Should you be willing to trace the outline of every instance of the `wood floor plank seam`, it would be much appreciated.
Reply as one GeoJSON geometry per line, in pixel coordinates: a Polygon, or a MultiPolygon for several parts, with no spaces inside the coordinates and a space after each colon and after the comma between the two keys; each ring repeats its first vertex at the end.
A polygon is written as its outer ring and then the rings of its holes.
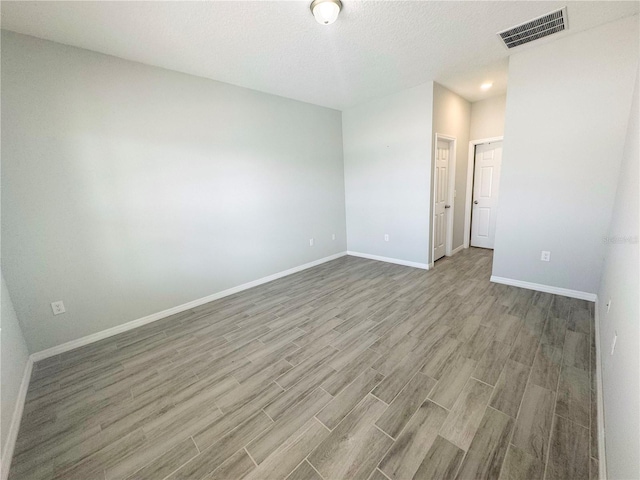
{"type": "MultiPolygon", "coordinates": [[[[388,433],[378,426],[376,421],[376,426],[380,429],[395,441],[400,437],[405,429],[410,423],[413,417],[418,414],[419,409],[422,404],[428,399],[430,392],[434,389],[437,382],[425,375],[420,373],[418,370],[405,387],[406,389],[412,381],[419,375],[423,375],[429,379],[433,381],[433,385],[428,389],[424,395],[419,397],[417,402],[416,407],[412,413],[407,417],[402,426],[395,436],[388,433]]],[[[385,414],[390,411],[391,403],[385,412],[385,414]]],[[[397,395],[400,396],[400,393],[397,395]]]]}
{"type": "Polygon", "coordinates": [[[310,454],[305,457],[305,460],[310,466],[317,474],[321,479],[325,480],[325,479],[321,474],[315,467],[312,463],[307,460],[310,454]]]}
{"type": "Polygon", "coordinates": [[[314,418],[326,429],[330,432],[333,430],[326,425],[319,419],[317,418],[317,414],[312,418],[314,418]]]}
{"type": "MultiPolygon", "coordinates": [[[[547,447],[547,454],[544,463],[543,478],[546,479],[547,477],[547,471],[552,441],[553,432],[549,437],[547,447]]],[[[556,420],[556,415],[558,390],[560,382],[560,373],[557,380],[554,398],[553,419],[554,424],[556,420]]],[[[563,347],[561,356],[560,365],[560,369],[564,368],[564,347],[563,347]]],[[[552,433],[553,431],[553,425],[552,427],[552,433]]]]}
{"type": "Polygon", "coordinates": [[[369,392],[369,394],[376,398],[378,400],[382,402],[383,403],[388,406],[389,404],[384,401],[371,392],[369,392]]]}
{"type": "Polygon", "coordinates": [[[258,463],[255,460],[251,455],[249,451],[247,450],[246,445],[241,449],[244,450],[255,466],[256,467],[258,467],[258,463]]]}
{"type": "MultiPolygon", "coordinates": [[[[467,448],[466,450],[463,450],[463,456],[456,469],[452,478],[458,479],[458,473],[459,473],[466,458],[469,452],[467,448]]],[[[486,405],[482,416],[484,417],[488,408],[490,408],[487,401],[487,405],[486,405]]]]}
{"type": "Polygon", "coordinates": [[[473,373],[470,378],[479,382],[489,387],[494,388],[495,388],[495,385],[492,385],[477,378],[473,376],[473,373]]]}
{"type": "MultiPolygon", "coordinates": [[[[323,424],[328,430],[332,431],[339,426],[340,422],[345,418],[365,400],[368,395],[378,398],[372,393],[373,391],[379,383],[379,382],[368,389],[363,391],[362,398],[358,401],[346,412],[341,420],[331,429],[325,422],[318,418],[321,424],[323,424]]],[[[350,386],[354,385],[357,380],[366,373],[366,369],[365,372],[357,377],[344,388],[340,394],[348,390],[350,386]]],[[[315,419],[319,415],[321,415],[325,409],[329,408],[332,402],[330,402],[324,409],[316,414],[315,419]]],[[[334,400],[340,395],[338,394],[334,396],[334,400]]],[[[326,392],[322,387],[318,387],[322,390],[326,392]]],[[[379,400],[382,402],[382,400],[378,399],[379,400]]]]}
{"type": "MultiPolygon", "coordinates": [[[[543,326],[543,332],[550,319],[551,303],[547,310],[545,322],[543,326]]],[[[517,427],[517,422],[513,428],[510,437],[508,441],[508,445],[513,445],[512,441],[517,427]]],[[[531,381],[531,377],[533,373],[533,366],[529,369],[529,373],[526,384],[525,391],[531,381]]],[[[524,400],[524,393],[520,403],[516,417],[516,422],[520,417],[520,413],[524,400]]],[[[542,335],[541,335],[536,351],[536,356],[541,349],[542,341],[542,335]]],[[[554,415],[555,413],[555,406],[556,394],[554,390],[554,415]]],[[[504,467],[504,461],[500,469],[499,475],[501,474],[504,467]]],[[[551,440],[551,433],[549,436],[548,442],[552,441],[551,440]]],[[[546,459],[545,461],[545,467],[546,465],[546,459]]],[[[559,364],[562,365],[562,362],[559,364]]],[[[557,391],[557,384],[556,389],[557,391]]],[[[548,453],[548,447],[547,450],[548,453]]]]}
{"type": "Polygon", "coordinates": [[[193,437],[193,435],[189,437],[192,441],[199,455],[201,452],[196,443],[193,437]]]}
{"type": "Polygon", "coordinates": [[[383,476],[383,478],[385,478],[389,480],[391,480],[388,476],[384,474],[385,473],[380,470],[381,469],[376,468],[375,472],[376,471],[380,473],[379,474],[383,476]]]}
{"type": "Polygon", "coordinates": [[[393,441],[397,440],[396,439],[385,432],[379,427],[375,424],[372,426],[375,428],[386,436],[393,441]]]}
{"type": "MultiPolygon", "coordinates": [[[[544,466],[544,479],[548,478],[547,477],[547,473],[549,465],[549,460],[551,453],[551,447],[553,439],[554,426],[556,421],[557,416],[557,400],[562,370],[565,368],[564,363],[564,359],[565,349],[563,345],[561,358],[560,363],[560,373],[558,376],[555,392],[553,413],[553,417],[552,430],[548,440],[547,454],[545,459],[544,466]]],[[[568,315],[570,315],[573,308],[571,308],[568,315]]],[[[565,336],[567,331],[565,330],[565,336]]],[[[571,421],[568,418],[567,421],[571,421]]]]}
{"type": "Polygon", "coordinates": [[[275,421],[268,413],[267,411],[266,413],[264,406],[262,409],[261,407],[261,411],[271,419],[271,421],[275,421]]]}
{"type": "MultiPolygon", "coordinates": [[[[295,472],[301,465],[305,464],[305,462],[311,466],[311,468],[315,470],[311,464],[309,463],[307,459],[308,455],[301,460],[292,471],[293,472],[295,472]]],[[[317,474],[320,475],[320,474],[316,471],[317,474]]]]}
{"type": "Polygon", "coordinates": [[[427,397],[429,400],[430,401],[442,408],[448,411],[449,413],[451,410],[439,404],[435,401],[432,399],[428,397],[427,397]]]}

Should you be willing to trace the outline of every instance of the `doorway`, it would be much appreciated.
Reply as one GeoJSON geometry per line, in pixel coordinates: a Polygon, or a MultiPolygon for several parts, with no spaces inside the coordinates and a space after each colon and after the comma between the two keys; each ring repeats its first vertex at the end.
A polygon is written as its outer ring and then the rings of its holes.
{"type": "Polygon", "coordinates": [[[456,138],[440,134],[436,134],[433,171],[433,208],[432,263],[446,255],[451,255],[453,230],[453,218],[454,212],[453,201],[455,174],[455,156],[456,138]]]}
{"type": "Polygon", "coordinates": [[[470,142],[470,150],[467,189],[467,196],[465,208],[465,247],[471,246],[490,249],[494,248],[496,222],[500,184],[500,175],[502,159],[502,137],[470,142]]]}

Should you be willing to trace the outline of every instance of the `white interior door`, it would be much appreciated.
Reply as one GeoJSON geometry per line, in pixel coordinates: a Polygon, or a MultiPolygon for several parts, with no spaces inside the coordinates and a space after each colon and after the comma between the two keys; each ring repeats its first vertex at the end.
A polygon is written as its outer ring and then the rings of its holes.
{"type": "Polygon", "coordinates": [[[450,142],[438,140],[436,152],[434,179],[434,186],[435,190],[434,195],[435,200],[434,205],[434,261],[444,256],[446,252],[447,222],[447,218],[449,207],[447,203],[448,199],[449,170],[450,150],[450,142]]]}
{"type": "Polygon", "coordinates": [[[476,145],[475,158],[471,235],[470,246],[493,249],[495,236],[497,206],[498,206],[500,172],[502,156],[502,141],[476,145]]]}

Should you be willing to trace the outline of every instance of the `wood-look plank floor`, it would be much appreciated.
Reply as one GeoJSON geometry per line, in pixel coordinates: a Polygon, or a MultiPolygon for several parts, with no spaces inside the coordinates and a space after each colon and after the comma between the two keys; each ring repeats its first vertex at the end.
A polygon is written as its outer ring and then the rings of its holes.
{"type": "Polygon", "coordinates": [[[518,479],[598,478],[593,305],[588,302],[490,283],[492,251],[472,248],[440,261],[430,272],[348,256],[38,363],[34,369],[10,473],[10,479],[140,479],[377,479],[485,478],[518,479]]]}

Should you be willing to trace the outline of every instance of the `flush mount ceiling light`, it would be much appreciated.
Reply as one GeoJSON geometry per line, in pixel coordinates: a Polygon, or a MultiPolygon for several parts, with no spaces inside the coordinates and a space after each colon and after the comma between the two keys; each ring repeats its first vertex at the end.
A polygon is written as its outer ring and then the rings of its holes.
{"type": "Polygon", "coordinates": [[[324,25],[328,25],[335,22],[342,7],[342,4],[340,0],[313,0],[310,6],[310,8],[317,22],[324,25]]]}
{"type": "Polygon", "coordinates": [[[483,90],[487,90],[491,88],[493,85],[493,83],[491,82],[485,82],[487,83],[483,83],[480,88],[483,90]]]}

